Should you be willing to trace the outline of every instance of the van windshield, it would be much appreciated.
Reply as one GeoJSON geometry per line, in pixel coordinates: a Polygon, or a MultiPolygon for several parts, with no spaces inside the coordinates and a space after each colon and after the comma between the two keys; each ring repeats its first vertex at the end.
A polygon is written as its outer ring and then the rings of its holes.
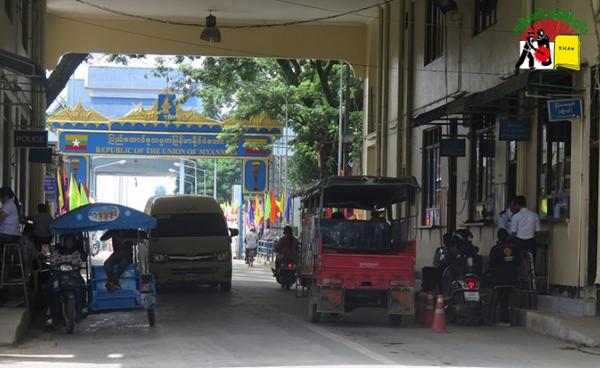
{"type": "Polygon", "coordinates": [[[210,236],[228,236],[228,229],[223,215],[218,213],[188,213],[184,214],[155,215],[157,222],[157,226],[151,233],[153,237],[187,237],[210,236]]]}

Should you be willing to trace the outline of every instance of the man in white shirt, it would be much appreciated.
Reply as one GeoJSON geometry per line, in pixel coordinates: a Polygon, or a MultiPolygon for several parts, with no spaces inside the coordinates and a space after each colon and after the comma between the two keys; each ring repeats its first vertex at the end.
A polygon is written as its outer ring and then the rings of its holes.
{"type": "MultiPolygon", "coordinates": [[[[514,214],[510,206],[509,207],[499,213],[497,220],[497,225],[498,229],[506,229],[509,233],[511,228],[510,228],[512,217],[514,214]]],[[[512,202],[511,205],[512,207],[512,202]]]]}
{"type": "Polygon", "coordinates": [[[535,240],[535,233],[541,230],[541,229],[539,216],[534,212],[526,208],[526,201],[524,196],[517,196],[512,202],[511,209],[514,214],[511,220],[510,231],[517,239],[516,245],[523,251],[528,251],[532,253],[535,259],[537,248],[537,244],[535,240]]]}
{"type": "Polygon", "coordinates": [[[256,234],[255,228],[250,228],[249,232],[246,235],[244,240],[245,246],[245,255],[247,260],[249,257],[249,252],[252,251],[256,251],[258,240],[258,238],[256,234]]]}

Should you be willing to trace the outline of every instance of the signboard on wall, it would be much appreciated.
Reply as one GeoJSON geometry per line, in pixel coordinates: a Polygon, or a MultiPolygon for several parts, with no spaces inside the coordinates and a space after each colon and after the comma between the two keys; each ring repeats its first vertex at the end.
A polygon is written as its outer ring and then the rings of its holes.
{"type": "Polygon", "coordinates": [[[442,139],[440,142],[440,156],[445,157],[464,157],[466,154],[466,139],[442,139]]]}
{"type": "Polygon", "coordinates": [[[21,148],[29,147],[38,148],[43,148],[47,147],[48,141],[48,132],[45,130],[14,130],[14,146],[21,148]]]}
{"type": "Polygon", "coordinates": [[[500,120],[499,133],[499,141],[529,141],[529,121],[526,119],[506,119],[504,120],[500,120]]]}
{"type": "Polygon", "coordinates": [[[580,98],[572,98],[570,99],[550,100],[547,102],[548,106],[548,121],[561,121],[581,118],[582,114],[582,102],[580,98]]]}

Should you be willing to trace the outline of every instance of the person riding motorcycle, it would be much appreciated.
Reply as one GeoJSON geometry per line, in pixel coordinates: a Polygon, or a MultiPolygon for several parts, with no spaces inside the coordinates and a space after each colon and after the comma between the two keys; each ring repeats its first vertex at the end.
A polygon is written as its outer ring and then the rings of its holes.
{"type": "Polygon", "coordinates": [[[256,230],[253,226],[249,231],[244,240],[245,248],[245,255],[246,263],[248,263],[248,259],[250,258],[250,252],[256,252],[258,242],[258,238],[256,234],[256,230]]]}
{"type": "Polygon", "coordinates": [[[281,237],[275,246],[275,252],[277,253],[276,264],[278,265],[282,260],[290,261],[297,264],[298,259],[299,247],[299,243],[297,239],[293,236],[293,232],[291,226],[286,226],[283,231],[283,237],[281,237]]]}
{"type": "MultiPolygon", "coordinates": [[[[69,264],[78,270],[83,262],[82,254],[79,250],[81,247],[80,240],[78,240],[74,234],[68,234],[61,237],[58,247],[52,251],[49,260],[52,269],[56,269],[62,264],[69,264]]],[[[58,280],[54,279],[51,290],[51,317],[47,322],[48,325],[52,325],[54,321],[61,319],[62,314],[60,296],[60,286],[58,280]]],[[[80,274],[76,273],[75,277],[81,286],[75,290],[76,298],[76,306],[77,318],[79,321],[82,317],[83,294],[82,289],[83,289],[84,281],[80,274]]]]}

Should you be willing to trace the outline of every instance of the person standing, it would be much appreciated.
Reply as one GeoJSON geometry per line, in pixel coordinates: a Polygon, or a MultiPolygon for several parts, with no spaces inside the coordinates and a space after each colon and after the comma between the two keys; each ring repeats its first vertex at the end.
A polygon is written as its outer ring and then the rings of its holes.
{"type": "Polygon", "coordinates": [[[50,244],[52,239],[52,235],[50,232],[50,224],[52,223],[53,219],[49,212],[46,204],[38,204],[37,208],[39,213],[33,218],[33,224],[34,228],[33,233],[33,240],[35,244],[38,251],[41,251],[41,246],[44,244],[50,244]]]}
{"type": "Polygon", "coordinates": [[[0,209],[0,257],[3,255],[4,244],[14,243],[18,243],[21,235],[20,226],[20,216],[19,211],[20,211],[18,203],[12,189],[3,186],[0,190],[0,202],[2,206],[0,209]]]}
{"type": "Polygon", "coordinates": [[[511,206],[511,210],[514,214],[511,220],[510,233],[516,237],[516,246],[522,251],[528,251],[532,253],[534,260],[537,249],[537,244],[535,238],[535,233],[541,230],[540,220],[538,214],[526,208],[526,200],[524,196],[516,196],[512,202],[511,206]]]}

